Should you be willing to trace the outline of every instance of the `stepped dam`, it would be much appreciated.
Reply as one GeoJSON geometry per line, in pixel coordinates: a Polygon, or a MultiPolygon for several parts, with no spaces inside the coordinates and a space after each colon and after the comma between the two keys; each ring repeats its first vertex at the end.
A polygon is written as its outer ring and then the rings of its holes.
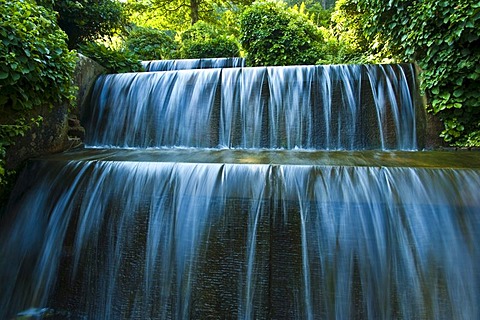
{"type": "Polygon", "coordinates": [[[236,58],[143,62],[148,72],[104,75],[97,80],[83,115],[86,130],[85,147],[55,155],[31,160],[20,176],[0,224],[0,319],[241,319],[480,319],[480,193],[480,152],[425,151],[425,111],[420,98],[413,65],[348,65],[269,67],[249,68],[236,58]]]}

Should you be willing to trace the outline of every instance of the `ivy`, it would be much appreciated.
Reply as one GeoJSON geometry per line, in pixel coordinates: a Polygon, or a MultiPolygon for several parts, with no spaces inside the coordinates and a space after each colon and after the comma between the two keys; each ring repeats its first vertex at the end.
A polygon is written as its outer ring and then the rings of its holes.
{"type": "Polygon", "coordinates": [[[75,100],[76,89],[72,81],[74,71],[76,63],[76,53],[68,50],[66,43],[67,38],[64,32],[57,25],[55,12],[38,5],[34,0],[0,0],[0,11],[2,19],[0,19],[0,187],[4,187],[5,177],[9,175],[4,168],[4,159],[7,148],[14,143],[16,137],[24,135],[34,124],[38,124],[38,118],[28,120],[38,107],[54,107],[75,100]]]}
{"type": "Polygon", "coordinates": [[[415,61],[421,69],[422,88],[428,96],[430,103],[427,109],[442,119],[445,127],[441,135],[447,142],[457,145],[477,146],[480,129],[480,68],[478,62],[480,58],[480,2],[471,0],[452,1],[448,0],[438,1],[434,0],[414,1],[392,0],[387,2],[375,0],[348,0],[347,3],[363,15],[363,27],[368,40],[379,39],[395,55],[402,61],[415,61]]]}

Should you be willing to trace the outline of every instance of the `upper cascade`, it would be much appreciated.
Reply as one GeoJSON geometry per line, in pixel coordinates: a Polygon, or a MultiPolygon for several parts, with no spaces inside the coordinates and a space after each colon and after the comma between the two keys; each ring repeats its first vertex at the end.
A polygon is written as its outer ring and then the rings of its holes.
{"type": "Polygon", "coordinates": [[[169,60],[162,60],[142,61],[142,64],[146,72],[147,71],[170,71],[175,70],[198,69],[220,68],[245,67],[245,59],[238,57],[232,57],[230,58],[187,59],[169,60]]]}
{"type": "MultiPolygon", "coordinates": [[[[346,65],[222,68],[197,69],[105,75],[99,78],[94,88],[90,105],[86,113],[86,145],[90,147],[146,148],[177,147],[265,149],[352,150],[417,150],[423,148],[424,108],[419,97],[414,66],[409,64],[389,65],[346,65]]],[[[215,60],[200,59],[191,62],[214,65],[215,60]]],[[[158,61],[153,61],[148,64],[152,66],[158,61]]]]}

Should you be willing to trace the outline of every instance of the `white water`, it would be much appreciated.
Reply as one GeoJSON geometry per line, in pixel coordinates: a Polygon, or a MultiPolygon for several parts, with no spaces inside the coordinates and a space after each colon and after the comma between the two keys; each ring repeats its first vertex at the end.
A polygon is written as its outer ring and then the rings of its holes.
{"type": "Polygon", "coordinates": [[[478,170],[402,168],[336,167],[281,165],[199,164],[136,162],[109,162],[73,161],[64,165],[59,174],[43,168],[53,166],[48,162],[33,166],[24,176],[32,189],[18,198],[14,207],[20,219],[2,232],[2,261],[0,265],[4,282],[1,309],[6,312],[48,305],[47,292],[53,289],[59,275],[64,283],[51,301],[58,310],[68,310],[74,318],[84,316],[90,319],[147,318],[189,318],[204,314],[227,314],[246,319],[282,316],[283,311],[288,318],[352,318],[356,315],[366,318],[396,318],[473,319],[478,316],[479,280],[477,266],[480,261],[480,252],[475,240],[479,235],[480,220],[478,216],[480,179],[478,170]],[[15,270],[34,271],[28,278],[30,294],[16,292],[27,279],[15,270]],[[67,253],[69,257],[59,270],[62,257],[67,253]],[[268,284],[270,277],[285,279],[268,284]],[[42,215],[32,213],[33,208],[41,208],[42,215]],[[66,247],[55,245],[66,242],[66,247]],[[293,247],[289,242],[301,244],[293,247]]]}
{"type": "Polygon", "coordinates": [[[316,66],[237,68],[173,71],[104,76],[95,86],[87,129],[86,143],[91,146],[134,148],[174,146],[212,148],[221,147],[238,148],[350,150],[375,149],[417,150],[419,146],[417,132],[417,119],[423,112],[409,78],[414,78],[414,68],[408,65],[352,66],[339,65],[335,66],[316,66]]]}
{"type": "MultiPolygon", "coordinates": [[[[77,319],[201,319],[205,318],[272,319],[480,319],[480,272],[480,249],[476,240],[480,235],[480,182],[479,157],[477,153],[389,152],[385,150],[416,150],[422,147],[422,106],[417,104],[413,66],[323,66],[239,68],[166,71],[101,76],[94,89],[87,127],[87,150],[31,161],[21,177],[0,225],[0,319],[10,319],[24,315],[77,319]]],[[[205,69],[223,61],[168,61],[177,69],[204,63],[205,69]]]]}
{"type": "Polygon", "coordinates": [[[142,64],[146,72],[147,71],[169,71],[176,70],[197,69],[220,68],[245,67],[245,61],[243,58],[233,57],[231,58],[220,58],[198,59],[190,59],[168,60],[163,60],[143,61],[142,64]]]}

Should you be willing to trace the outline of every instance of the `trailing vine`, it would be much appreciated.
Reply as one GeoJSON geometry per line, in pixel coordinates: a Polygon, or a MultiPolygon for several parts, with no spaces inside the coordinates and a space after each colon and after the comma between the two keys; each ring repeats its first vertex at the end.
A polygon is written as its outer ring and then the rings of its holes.
{"type": "Polygon", "coordinates": [[[471,0],[463,0],[459,1],[443,0],[406,1],[402,0],[348,0],[346,4],[355,6],[357,11],[362,13],[364,30],[369,40],[378,39],[403,61],[415,61],[421,69],[422,87],[429,98],[429,111],[439,116],[445,125],[441,135],[447,142],[457,145],[480,146],[480,64],[480,2],[471,0]]]}

